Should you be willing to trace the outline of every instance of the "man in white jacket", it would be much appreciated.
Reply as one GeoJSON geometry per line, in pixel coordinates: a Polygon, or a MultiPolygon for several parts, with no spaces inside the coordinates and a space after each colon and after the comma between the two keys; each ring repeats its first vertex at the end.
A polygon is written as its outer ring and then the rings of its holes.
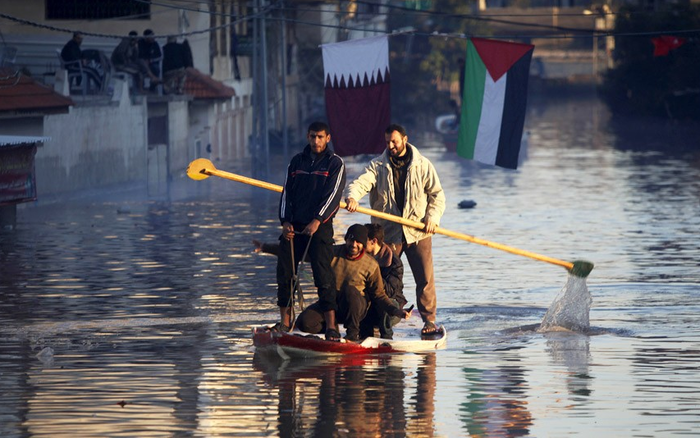
{"type": "Polygon", "coordinates": [[[432,252],[432,237],[445,209],[445,197],[435,168],[427,158],[420,154],[417,148],[409,143],[405,129],[400,125],[392,124],[385,130],[386,149],[383,154],[373,159],[362,174],[348,186],[346,193],[347,210],[353,212],[357,210],[359,200],[369,192],[370,198],[370,207],[375,210],[425,223],[425,228],[421,230],[373,217],[372,222],[381,224],[385,231],[385,241],[399,257],[405,252],[416,283],[417,304],[424,323],[422,335],[428,336],[438,334],[439,329],[435,322],[436,318],[436,298],[432,252]]]}

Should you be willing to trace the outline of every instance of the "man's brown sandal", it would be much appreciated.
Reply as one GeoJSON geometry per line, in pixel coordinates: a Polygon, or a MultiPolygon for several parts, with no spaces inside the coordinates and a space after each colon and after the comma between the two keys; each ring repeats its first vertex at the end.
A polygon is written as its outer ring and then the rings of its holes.
{"type": "Polygon", "coordinates": [[[421,336],[433,336],[440,335],[444,332],[443,331],[441,327],[437,327],[434,322],[429,321],[424,324],[423,330],[422,328],[421,332],[421,336]]]}

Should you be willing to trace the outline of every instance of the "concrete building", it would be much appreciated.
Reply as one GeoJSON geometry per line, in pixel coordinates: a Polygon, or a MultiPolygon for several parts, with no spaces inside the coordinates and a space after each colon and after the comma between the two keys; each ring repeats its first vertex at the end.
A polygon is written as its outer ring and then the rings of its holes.
{"type": "Polygon", "coordinates": [[[0,229],[14,228],[16,221],[16,209],[18,204],[32,201],[37,198],[37,181],[35,167],[35,158],[37,150],[41,150],[50,139],[43,136],[45,118],[68,113],[70,107],[73,103],[71,99],[63,96],[10,68],[0,68],[0,127],[4,127],[0,136],[0,229]]]}
{"type": "Polygon", "coordinates": [[[24,121],[0,119],[0,134],[46,136],[52,140],[36,154],[39,197],[126,183],[147,184],[154,194],[162,193],[169,178],[183,171],[192,159],[204,156],[228,162],[246,163],[250,169],[268,162],[271,154],[288,154],[297,149],[288,145],[302,142],[308,122],[325,117],[322,82],[314,80],[322,69],[320,44],[367,36],[383,26],[386,18],[363,14],[359,19],[353,8],[345,10],[337,5],[293,0],[282,10],[261,0],[251,3],[238,0],[136,2],[132,1],[96,2],[84,0],[0,0],[0,24],[4,41],[0,48],[0,63],[72,99],[69,113],[43,115],[41,132],[26,128],[24,121]],[[134,94],[123,74],[117,75],[107,61],[97,65],[105,76],[105,85],[95,92],[85,93],[60,65],[60,50],[77,30],[84,34],[81,50],[94,50],[107,60],[118,43],[132,30],[142,35],[147,28],[153,30],[157,41],[163,45],[167,36],[177,36],[179,41],[188,40],[195,69],[189,69],[185,96],[173,96],[160,93],[134,94]],[[339,29],[350,24],[354,29],[351,33],[339,29]]]}
{"type": "MultiPolygon", "coordinates": [[[[246,140],[250,132],[250,93],[252,80],[249,73],[235,74],[226,70],[218,51],[210,51],[211,42],[217,38],[210,31],[212,12],[204,4],[185,10],[172,7],[173,2],[162,2],[163,6],[134,2],[111,2],[96,8],[93,3],[76,1],[29,0],[24,2],[3,0],[1,21],[6,47],[12,47],[13,57],[2,57],[5,66],[72,97],[74,103],[67,114],[45,114],[39,132],[26,119],[0,119],[0,134],[48,136],[53,140],[37,152],[36,161],[39,195],[49,195],[125,183],[148,183],[159,194],[171,174],[184,167],[209,145],[212,155],[223,158],[247,156],[246,140]],[[85,34],[81,50],[92,49],[102,52],[107,59],[122,37],[132,30],[142,34],[145,29],[152,29],[157,36],[179,35],[190,44],[195,69],[189,70],[185,96],[164,96],[160,93],[135,95],[124,81],[111,75],[112,71],[105,68],[106,87],[94,94],[84,95],[69,86],[67,75],[60,65],[60,51],[75,30],[85,34]]],[[[231,22],[222,28],[227,35],[232,26],[231,22]]]]}

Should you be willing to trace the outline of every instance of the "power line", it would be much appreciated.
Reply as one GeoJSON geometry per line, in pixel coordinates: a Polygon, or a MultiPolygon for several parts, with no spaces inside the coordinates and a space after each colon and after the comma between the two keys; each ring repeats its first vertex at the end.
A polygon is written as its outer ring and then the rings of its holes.
{"type": "MultiPolygon", "coordinates": [[[[441,12],[432,10],[414,9],[406,6],[394,5],[387,3],[378,3],[360,0],[336,0],[338,1],[318,2],[328,4],[360,4],[379,7],[394,10],[400,10],[411,13],[427,15],[436,14],[445,14],[441,12]]],[[[553,13],[521,13],[513,14],[493,13],[495,14],[481,12],[476,16],[489,17],[551,17],[553,13]]],[[[206,0],[169,0],[173,3],[178,3],[202,5],[209,6],[210,2],[206,0]]],[[[584,16],[595,17],[597,14],[577,13],[560,13],[555,14],[560,17],[577,17],[584,16]]],[[[153,4],[164,7],[173,8],[182,8],[170,4],[158,3],[147,0],[131,0],[141,3],[153,4]]],[[[386,15],[389,13],[380,13],[355,11],[354,13],[359,14],[386,15]]],[[[612,11],[599,14],[614,16],[618,13],[612,11]]],[[[205,13],[209,12],[196,9],[188,9],[190,10],[205,13]]],[[[212,14],[221,15],[229,15],[224,13],[211,12],[212,14]]],[[[642,11],[633,13],[647,13],[642,11]]],[[[297,10],[305,10],[298,7],[297,10]]],[[[305,9],[310,11],[313,9],[305,9]]]]}
{"type": "MultiPolygon", "coordinates": [[[[469,19],[479,21],[555,30],[567,32],[582,33],[583,35],[562,34],[540,35],[530,35],[524,34],[495,36],[491,35],[471,35],[451,33],[429,33],[413,32],[414,35],[462,38],[477,37],[499,39],[530,39],[534,38],[549,39],[562,39],[619,36],[642,36],[661,35],[679,33],[693,33],[700,32],[700,29],[657,31],[630,33],[617,33],[609,31],[602,31],[593,29],[571,28],[559,26],[545,25],[492,18],[496,16],[509,16],[497,14],[476,15],[470,14],[452,14],[436,11],[419,11],[403,6],[383,4],[360,0],[338,0],[337,4],[344,3],[354,3],[380,7],[414,13],[420,13],[454,19],[469,19]]],[[[289,22],[318,27],[333,28],[341,30],[358,31],[391,34],[395,32],[345,26],[302,21],[289,18],[283,18],[272,17],[271,20],[289,22]]],[[[177,6],[143,0],[132,0],[139,2],[154,4],[162,7],[173,8],[179,8],[177,6]]],[[[231,14],[221,13],[196,9],[188,9],[196,12],[230,16],[231,14]]],[[[292,11],[296,9],[274,6],[269,10],[281,10],[292,11]]],[[[196,0],[172,0],[183,2],[201,4],[207,4],[196,0]]],[[[546,16],[543,14],[524,14],[516,16],[546,16]]],[[[617,15],[612,12],[606,12],[605,15],[617,15]]],[[[557,16],[564,16],[567,14],[557,14],[557,16]]],[[[582,14],[569,14],[577,16],[582,14]]]]}
{"type": "MultiPolygon", "coordinates": [[[[124,35],[104,34],[102,33],[88,32],[76,29],[52,26],[16,17],[0,12],[0,18],[4,18],[17,23],[24,25],[40,28],[57,32],[68,33],[80,32],[82,34],[88,36],[108,38],[116,38],[120,39],[125,37],[124,35]]],[[[194,31],[175,34],[156,35],[156,37],[162,38],[171,37],[184,37],[199,34],[208,33],[212,31],[233,26],[239,23],[259,18],[264,15],[267,11],[263,11],[259,13],[246,16],[221,25],[194,31]]]]}
{"type": "MultiPolygon", "coordinates": [[[[580,33],[578,34],[563,33],[541,34],[485,35],[458,33],[444,33],[434,32],[430,33],[413,31],[409,33],[417,36],[451,38],[459,38],[463,39],[473,37],[497,39],[570,39],[574,38],[654,36],[660,35],[700,33],[700,29],[665,30],[638,32],[624,32],[604,31],[589,29],[567,28],[563,27],[512,22],[501,20],[496,22],[525,26],[529,26],[580,33]]],[[[163,38],[172,36],[181,37],[207,33],[266,16],[269,21],[279,21],[317,27],[333,28],[342,30],[381,33],[390,35],[397,33],[390,30],[381,30],[304,21],[290,18],[268,17],[267,13],[279,8],[269,7],[259,13],[243,16],[232,20],[228,23],[203,29],[175,34],[157,35],[157,37],[163,38]]],[[[0,12],[0,17],[24,25],[36,27],[62,33],[72,33],[78,31],[87,36],[122,39],[124,35],[118,35],[89,32],[76,29],[52,26],[16,17],[0,12]]],[[[453,17],[462,17],[473,20],[475,16],[467,15],[457,15],[453,17]]],[[[193,10],[199,13],[214,13],[209,11],[193,10]]],[[[215,13],[219,15],[235,17],[231,14],[215,13]]],[[[176,9],[182,9],[175,6],[162,5],[176,9]]],[[[484,21],[497,21],[489,19],[484,21]]]]}
{"type": "MultiPolygon", "coordinates": [[[[467,19],[486,22],[515,25],[529,27],[551,29],[572,32],[595,33],[595,31],[590,29],[569,28],[559,26],[543,25],[535,23],[527,23],[493,18],[470,14],[452,14],[444,12],[434,11],[420,11],[420,13],[428,14],[445,18],[456,19],[467,19]]],[[[176,9],[181,9],[214,15],[223,16],[231,16],[231,14],[213,11],[204,11],[197,9],[151,1],[143,0],[132,0],[139,3],[156,5],[162,7],[176,9]]],[[[406,7],[394,5],[385,5],[363,1],[355,1],[357,3],[414,13],[418,11],[406,7]]],[[[328,25],[317,23],[301,23],[332,28],[338,28],[334,25],[328,25]]],[[[276,6],[269,9],[282,9],[276,6]]],[[[352,28],[347,28],[347,30],[359,30],[352,28]]],[[[289,19],[287,20],[293,22],[293,20],[289,19]]]]}

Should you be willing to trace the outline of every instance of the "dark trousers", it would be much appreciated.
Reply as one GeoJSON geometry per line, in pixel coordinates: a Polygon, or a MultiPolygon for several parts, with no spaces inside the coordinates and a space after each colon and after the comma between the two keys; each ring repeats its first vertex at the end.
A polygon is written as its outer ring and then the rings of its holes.
{"type": "Polygon", "coordinates": [[[337,310],[335,280],[331,265],[333,254],[333,229],[331,221],[320,225],[315,234],[311,236],[301,234],[305,226],[300,224],[293,224],[296,234],[293,240],[294,257],[293,255],[294,267],[292,261],[292,243],[280,236],[280,245],[277,263],[277,306],[282,307],[292,307],[292,293],[293,277],[299,262],[302,258],[308,244],[309,245],[307,258],[310,262],[313,274],[314,284],[318,290],[319,301],[322,311],[337,310]]]}
{"type": "MultiPolygon", "coordinates": [[[[377,327],[379,328],[380,337],[386,339],[392,339],[393,335],[393,327],[401,321],[400,317],[393,316],[383,311],[377,306],[371,306],[366,316],[360,323],[360,337],[363,338],[374,336],[374,328],[377,327]]],[[[394,299],[390,299],[396,307],[401,307],[398,301],[394,299]]]]}
{"type": "MultiPolygon", "coordinates": [[[[336,317],[337,322],[342,323],[346,330],[346,337],[352,340],[356,340],[360,338],[360,326],[361,322],[367,315],[370,306],[368,300],[355,288],[349,288],[339,293],[338,306],[336,317]]],[[[321,333],[326,331],[326,329],[323,311],[319,302],[317,302],[306,308],[297,318],[296,327],[300,330],[309,333],[321,333]]]]}
{"type": "MultiPolygon", "coordinates": [[[[160,78],[161,74],[160,69],[160,65],[159,61],[154,63],[149,63],[149,68],[153,74],[155,76],[159,78],[160,78]]],[[[156,84],[151,81],[150,85],[149,86],[150,91],[155,91],[157,86],[157,84],[156,84]]]]}

